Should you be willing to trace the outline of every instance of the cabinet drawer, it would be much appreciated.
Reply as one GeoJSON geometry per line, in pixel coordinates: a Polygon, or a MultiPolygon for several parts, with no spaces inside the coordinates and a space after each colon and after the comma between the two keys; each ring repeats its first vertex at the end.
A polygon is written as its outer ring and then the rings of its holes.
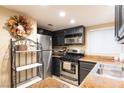
{"type": "Polygon", "coordinates": [[[95,65],[95,63],[87,62],[80,62],[80,68],[85,68],[91,70],[95,65]]]}

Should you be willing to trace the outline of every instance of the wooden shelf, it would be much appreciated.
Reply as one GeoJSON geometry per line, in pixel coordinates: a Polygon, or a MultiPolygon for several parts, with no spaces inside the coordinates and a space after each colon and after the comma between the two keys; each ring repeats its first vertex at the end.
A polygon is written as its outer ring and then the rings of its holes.
{"type": "Polygon", "coordinates": [[[33,64],[27,65],[15,68],[17,69],[15,70],[19,72],[20,71],[21,71],[33,68],[40,66],[42,66],[42,64],[40,63],[35,63],[33,64]]]}
{"type": "Polygon", "coordinates": [[[34,77],[28,80],[21,83],[17,84],[17,88],[25,88],[31,86],[33,84],[38,82],[42,80],[43,79],[37,76],[35,77],[34,77]]]}
{"type": "Polygon", "coordinates": [[[42,50],[27,50],[25,51],[16,51],[16,53],[20,53],[31,52],[40,52],[42,50]]]}

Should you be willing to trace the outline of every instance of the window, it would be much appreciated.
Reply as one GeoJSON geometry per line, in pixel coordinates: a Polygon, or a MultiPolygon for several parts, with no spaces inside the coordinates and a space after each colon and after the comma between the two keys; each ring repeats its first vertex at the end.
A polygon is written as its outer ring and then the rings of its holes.
{"type": "Polygon", "coordinates": [[[114,29],[103,29],[99,30],[89,31],[87,37],[88,41],[87,39],[87,53],[90,54],[109,54],[107,55],[119,54],[121,51],[121,45],[117,44],[116,40],[115,42],[114,33],[114,29]]]}

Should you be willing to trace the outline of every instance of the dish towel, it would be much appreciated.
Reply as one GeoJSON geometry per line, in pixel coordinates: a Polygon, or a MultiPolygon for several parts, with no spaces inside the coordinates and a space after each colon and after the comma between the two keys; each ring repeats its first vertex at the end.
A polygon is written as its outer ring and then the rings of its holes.
{"type": "Polygon", "coordinates": [[[69,62],[64,62],[63,65],[63,69],[70,70],[71,70],[71,63],[69,62]]]}

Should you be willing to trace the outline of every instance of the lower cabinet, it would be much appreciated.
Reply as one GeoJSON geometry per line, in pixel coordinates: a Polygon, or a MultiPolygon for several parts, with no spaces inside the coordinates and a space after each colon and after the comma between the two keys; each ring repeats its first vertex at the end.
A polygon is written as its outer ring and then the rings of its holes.
{"type": "Polygon", "coordinates": [[[79,62],[79,84],[81,84],[81,83],[85,78],[88,74],[93,68],[95,65],[96,64],[92,62],[88,62],[83,61],[79,62]]]}
{"type": "Polygon", "coordinates": [[[60,74],[60,59],[58,58],[52,58],[52,75],[58,76],[59,78],[60,74]]]}
{"type": "Polygon", "coordinates": [[[80,69],[80,73],[79,84],[81,83],[88,74],[90,71],[89,69],[81,68],[80,69]]]}

